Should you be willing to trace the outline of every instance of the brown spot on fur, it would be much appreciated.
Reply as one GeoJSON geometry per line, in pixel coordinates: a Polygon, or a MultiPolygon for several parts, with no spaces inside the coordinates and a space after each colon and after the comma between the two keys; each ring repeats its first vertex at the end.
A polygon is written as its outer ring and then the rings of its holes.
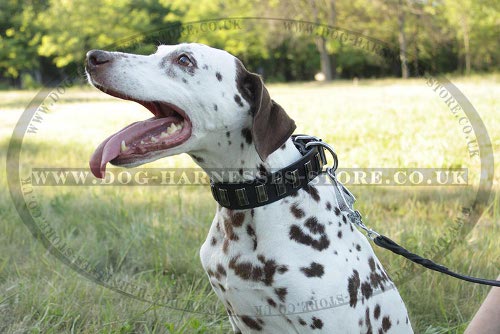
{"type": "Polygon", "coordinates": [[[223,246],[223,251],[226,255],[227,254],[229,245],[229,239],[224,239],[223,246]]]}
{"type": "Polygon", "coordinates": [[[375,271],[375,262],[373,257],[370,257],[368,261],[369,267],[370,265],[370,270],[373,271],[375,271]]]}
{"type": "Polygon", "coordinates": [[[259,281],[263,283],[268,286],[271,286],[274,281],[274,276],[277,271],[281,273],[285,271],[281,270],[287,266],[277,265],[276,261],[271,259],[267,260],[263,255],[259,255],[258,259],[263,265],[261,266],[255,265],[250,262],[244,261],[238,261],[240,256],[239,255],[232,258],[229,263],[229,268],[234,270],[235,274],[242,279],[246,280],[259,281]]]}
{"type": "Polygon", "coordinates": [[[260,331],[262,330],[262,326],[255,320],[248,316],[244,315],[245,316],[241,316],[241,320],[245,323],[245,325],[252,329],[260,331]]]}
{"type": "Polygon", "coordinates": [[[348,290],[350,298],[349,303],[350,307],[356,307],[357,301],[358,290],[360,286],[360,279],[359,274],[357,270],[353,270],[353,274],[348,280],[348,290]]]}
{"type": "Polygon", "coordinates": [[[369,282],[363,282],[361,285],[361,290],[362,294],[367,300],[372,296],[373,292],[373,290],[369,282]]]}
{"type": "Polygon", "coordinates": [[[281,302],[285,302],[286,297],[287,293],[287,288],[275,288],[274,291],[275,293],[278,297],[281,302]]]}
{"type": "Polygon", "coordinates": [[[304,233],[301,228],[297,225],[292,225],[290,228],[289,235],[290,239],[302,244],[309,246],[319,251],[321,251],[329,247],[330,242],[325,233],[321,233],[319,239],[315,239],[309,235],[304,233]]]}
{"type": "Polygon", "coordinates": [[[323,327],[323,323],[321,319],[314,317],[312,317],[312,322],[310,326],[313,329],[321,329],[323,327]]]}
{"type": "Polygon", "coordinates": [[[243,107],[244,105],[240,96],[236,94],[234,96],[234,100],[238,105],[239,107],[243,107]]]}
{"type": "Polygon", "coordinates": [[[304,211],[303,210],[299,208],[297,203],[294,203],[290,208],[291,213],[295,216],[294,217],[299,219],[304,217],[305,215],[304,211]]]}
{"type": "Polygon", "coordinates": [[[386,332],[390,329],[392,324],[388,316],[384,316],[382,320],[382,330],[383,328],[384,332],[386,332]]]}
{"type": "Polygon", "coordinates": [[[365,313],[365,323],[368,328],[367,333],[372,333],[372,327],[370,317],[369,307],[367,307],[365,313]]]}
{"type": "Polygon", "coordinates": [[[220,264],[218,264],[217,267],[217,271],[222,277],[226,276],[226,271],[222,265],[220,264]]]}
{"type": "Polygon", "coordinates": [[[317,202],[319,202],[320,198],[317,188],[313,186],[308,185],[304,188],[303,189],[317,202]]]}
{"type": "Polygon", "coordinates": [[[322,277],[324,273],[324,266],[318,263],[314,262],[312,262],[309,267],[301,267],[300,270],[308,277],[322,277]]]}
{"type": "Polygon", "coordinates": [[[310,217],[305,221],[304,226],[305,226],[314,234],[323,234],[325,230],[324,229],[324,225],[318,223],[318,221],[316,217],[310,217]]]}
{"type": "Polygon", "coordinates": [[[253,242],[253,250],[256,250],[257,246],[257,238],[255,232],[255,231],[251,225],[247,225],[247,229],[246,230],[248,235],[252,238],[253,242]]]}
{"type": "Polygon", "coordinates": [[[380,314],[381,311],[380,306],[379,304],[376,304],[374,311],[374,318],[377,319],[379,318],[380,314]]]}

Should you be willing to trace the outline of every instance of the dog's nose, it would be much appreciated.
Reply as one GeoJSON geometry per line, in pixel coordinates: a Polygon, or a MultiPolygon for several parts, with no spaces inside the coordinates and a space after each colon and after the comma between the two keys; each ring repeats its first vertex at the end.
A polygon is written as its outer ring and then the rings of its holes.
{"type": "Polygon", "coordinates": [[[101,65],[111,62],[113,58],[112,54],[109,52],[104,51],[100,50],[90,50],[86,55],[86,64],[89,69],[93,69],[96,68],[101,65]]]}

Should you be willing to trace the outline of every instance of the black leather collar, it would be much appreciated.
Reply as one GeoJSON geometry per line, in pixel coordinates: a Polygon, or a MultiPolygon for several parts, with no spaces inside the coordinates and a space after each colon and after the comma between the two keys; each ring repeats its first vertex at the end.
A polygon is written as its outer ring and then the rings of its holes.
{"type": "Polygon", "coordinates": [[[214,199],[222,206],[226,208],[235,210],[248,209],[266,205],[272,203],[295,193],[299,190],[307,186],[308,183],[323,171],[323,166],[327,163],[323,146],[319,145],[306,147],[307,143],[316,139],[313,137],[297,135],[292,137],[293,142],[303,157],[287,167],[250,181],[238,183],[217,183],[211,182],[211,188],[214,199]]]}

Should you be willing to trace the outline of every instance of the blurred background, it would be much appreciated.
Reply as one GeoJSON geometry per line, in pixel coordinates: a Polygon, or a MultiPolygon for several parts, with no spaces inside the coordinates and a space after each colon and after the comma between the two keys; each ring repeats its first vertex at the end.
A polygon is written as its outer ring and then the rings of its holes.
{"type": "Polygon", "coordinates": [[[413,77],[428,71],[434,73],[458,73],[468,75],[474,72],[490,72],[499,70],[500,2],[493,0],[321,0],[269,1],[153,0],[94,1],[90,0],[3,0],[0,4],[0,88],[35,88],[74,73],[82,64],[85,53],[90,49],[105,48],[127,36],[142,34],[141,43],[123,50],[147,55],[155,51],[155,44],[172,44],[192,40],[223,48],[244,60],[249,68],[264,75],[266,80],[284,82],[313,80],[318,71],[322,73],[317,79],[332,80],[340,78],[397,77],[413,77]],[[145,32],[157,31],[176,24],[225,17],[276,17],[313,22],[355,31],[385,43],[383,53],[394,55],[395,62],[388,62],[367,52],[354,43],[344,43],[306,25],[256,24],[250,28],[229,25],[205,34],[198,32],[196,37],[183,35],[181,30],[170,29],[174,32],[161,36],[161,40],[145,32]]]}
{"type": "MultiPolygon", "coordinates": [[[[88,158],[104,138],[131,123],[151,116],[141,105],[109,96],[86,84],[83,68],[86,51],[97,48],[144,54],[155,53],[157,45],[196,41],[227,50],[241,59],[249,70],[262,74],[273,99],[278,102],[297,123],[297,132],[315,135],[335,146],[342,168],[410,167],[467,168],[468,186],[349,186],[368,225],[412,251],[468,275],[493,279],[500,273],[500,166],[496,166],[492,195],[477,224],[468,224],[455,235],[459,214],[473,201],[484,163],[468,154],[471,141],[437,88],[430,85],[424,74],[445,74],[468,100],[472,103],[488,131],[474,136],[490,135],[494,158],[500,160],[500,87],[499,72],[500,0],[298,0],[290,1],[136,0],[105,1],[77,0],[0,0],[0,190],[0,238],[0,333],[231,333],[230,325],[223,306],[213,292],[199,261],[199,249],[205,240],[216,208],[208,186],[191,187],[183,186],[44,186],[32,188],[45,224],[50,224],[53,234],[95,269],[112,272],[117,285],[127,282],[146,290],[150,301],[161,302],[164,306],[134,300],[86,279],[50,253],[25,227],[7,190],[12,183],[6,168],[7,154],[16,124],[27,114],[36,130],[23,135],[19,164],[24,179],[29,180],[33,168],[77,168],[90,175],[88,158]],[[451,242],[444,249],[440,241],[451,242]]],[[[415,332],[429,334],[462,333],[490,289],[421,269],[387,251],[374,249],[396,284],[407,306],[415,332]]],[[[195,164],[186,154],[152,162],[143,167],[195,168],[195,164]]]]}

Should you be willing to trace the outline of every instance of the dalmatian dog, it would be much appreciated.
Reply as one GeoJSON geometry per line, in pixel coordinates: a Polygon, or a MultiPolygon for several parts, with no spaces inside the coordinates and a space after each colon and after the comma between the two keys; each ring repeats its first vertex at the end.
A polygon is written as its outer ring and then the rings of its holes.
{"type": "MultiPolygon", "coordinates": [[[[368,241],[348,220],[337,204],[333,187],[326,184],[322,173],[307,187],[288,197],[264,206],[246,210],[230,210],[218,205],[207,238],[200,251],[202,265],[214,290],[224,305],[235,333],[413,333],[406,308],[396,288],[374,253],[368,241]]],[[[152,118],[131,124],[105,140],[91,156],[90,167],[95,177],[103,177],[108,161],[117,166],[133,167],[165,157],[187,152],[202,169],[229,169],[238,171],[235,182],[248,180],[249,176],[244,170],[257,168],[263,174],[286,167],[302,157],[290,138],[296,125],[279,104],[271,100],[260,76],[246,70],[241,61],[227,52],[199,44],[170,45],[159,46],[156,53],[147,56],[96,50],[89,51],[86,60],[86,71],[90,83],[107,94],[140,103],[153,114],[152,118]]]]}

